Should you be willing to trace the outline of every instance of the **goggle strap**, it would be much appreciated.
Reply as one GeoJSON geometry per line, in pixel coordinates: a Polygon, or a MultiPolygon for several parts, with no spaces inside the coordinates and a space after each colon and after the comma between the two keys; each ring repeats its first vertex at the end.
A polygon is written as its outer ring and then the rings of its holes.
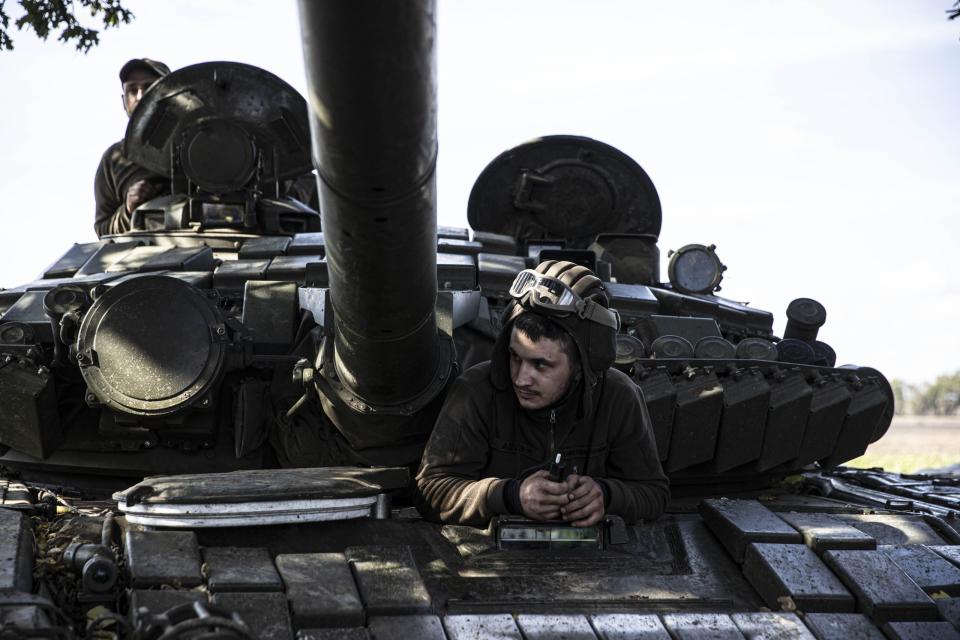
{"type": "Polygon", "coordinates": [[[619,315],[616,310],[610,309],[599,304],[592,300],[586,300],[583,305],[578,315],[582,318],[611,328],[616,331],[620,329],[620,320],[619,315]]]}
{"type": "MultiPolygon", "coordinates": [[[[571,287],[555,276],[537,272],[531,269],[525,269],[518,274],[510,288],[510,295],[522,306],[538,307],[549,312],[559,313],[574,312],[574,307],[579,318],[594,322],[618,331],[620,327],[620,317],[616,311],[603,306],[592,300],[584,300],[578,291],[571,287]],[[534,294],[542,279],[555,282],[565,290],[573,294],[576,302],[568,307],[569,311],[562,310],[566,305],[540,302],[534,294]]],[[[593,286],[594,280],[598,285],[601,281],[592,274],[579,278],[578,285],[588,283],[593,286]]]]}

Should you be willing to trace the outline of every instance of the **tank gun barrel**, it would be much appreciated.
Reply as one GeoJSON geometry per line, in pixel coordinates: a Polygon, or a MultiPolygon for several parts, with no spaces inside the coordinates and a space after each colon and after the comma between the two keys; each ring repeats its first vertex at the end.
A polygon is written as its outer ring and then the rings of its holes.
{"type": "Polygon", "coordinates": [[[403,405],[421,394],[433,378],[441,357],[435,317],[436,286],[436,238],[435,171],[437,150],[435,58],[435,9],[433,1],[364,0],[355,2],[301,0],[299,5],[307,81],[314,163],[317,169],[328,267],[330,296],[335,316],[335,363],[338,380],[370,406],[403,405]]]}

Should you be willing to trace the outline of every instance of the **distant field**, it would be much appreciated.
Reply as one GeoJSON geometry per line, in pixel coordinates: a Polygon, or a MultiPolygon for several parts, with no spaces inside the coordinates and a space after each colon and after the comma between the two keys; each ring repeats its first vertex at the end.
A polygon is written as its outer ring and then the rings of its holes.
{"type": "Polygon", "coordinates": [[[960,416],[949,417],[927,416],[896,416],[886,434],[874,444],[870,445],[864,455],[849,462],[847,466],[864,467],[881,467],[887,470],[902,473],[912,473],[926,469],[940,469],[945,467],[960,466],[960,416]]]}

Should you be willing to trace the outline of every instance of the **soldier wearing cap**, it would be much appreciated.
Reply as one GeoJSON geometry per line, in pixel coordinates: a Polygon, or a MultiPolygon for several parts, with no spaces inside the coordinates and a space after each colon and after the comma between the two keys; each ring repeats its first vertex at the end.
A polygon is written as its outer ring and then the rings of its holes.
{"type": "MultiPolygon", "coordinates": [[[[95,197],[96,205],[95,228],[98,237],[107,234],[122,233],[130,229],[131,214],[136,207],[159,194],[164,188],[165,178],[154,174],[131,162],[124,154],[122,140],[110,146],[103,155],[95,177],[95,197]]],[[[123,91],[123,105],[128,117],[132,114],[143,95],[156,81],[171,72],[165,63],[147,58],[135,58],[122,65],[119,75],[123,91]]]]}
{"type": "Polygon", "coordinates": [[[610,307],[601,282],[589,269],[566,261],[545,261],[535,269],[520,272],[510,290],[513,301],[504,314],[504,325],[489,361],[469,368],[453,383],[424,452],[417,480],[417,506],[427,519],[483,527],[496,515],[522,515],[535,520],[565,520],[576,526],[593,526],[608,514],[621,516],[629,523],[659,517],[669,500],[668,482],[659,462],[650,419],[638,387],[624,374],[612,368],[619,317],[610,307]],[[569,475],[560,478],[548,467],[559,455],[569,475]]]}

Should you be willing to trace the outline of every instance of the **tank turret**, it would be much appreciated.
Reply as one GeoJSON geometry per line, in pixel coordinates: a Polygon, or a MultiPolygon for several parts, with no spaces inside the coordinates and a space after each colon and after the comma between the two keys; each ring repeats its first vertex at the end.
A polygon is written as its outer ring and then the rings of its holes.
{"type": "Polygon", "coordinates": [[[158,473],[312,464],[416,465],[451,378],[489,353],[513,274],[548,257],[582,262],[602,276],[622,319],[617,363],[644,391],[655,425],[660,457],[675,482],[708,482],[719,474],[747,484],[763,484],[813,464],[830,467],[857,456],[888,428],[893,396],[884,377],[871,369],[834,367],[834,350],[817,337],[827,313],[817,301],[801,298],[790,305],[785,336],[773,335],[773,314],[716,295],[726,269],[713,245],[689,244],[668,253],[667,282],[660,276],[661,203],[652,179],[633,159],[605,143],[577,136],[546,136],[502,153],[478,177],[466,211],[474,230],[436,229],[436,99],[433,6],[427,3],[383,7],[304,2],[302,26],[310,105],[279,78],[248,65],[214,61],[180,69],[157,82],[132,115],[124,142],[130,157],[169,182],[168,193],[137,208],[129,233],[74,247],[32,284],[4,291],[0,333],[17,374],[3,385],[15,417],[0,425],[0,441],[10,447],[5,462],[31,473],[50,468],[107,468],[122,478],[158,473]],[[322,215],[289,196],[312,186],[310,142],[322,215]]]}
{"type": "Polygon", "coordinates": [[[132,231],[73,246],[32,283],[0,291],[0,521],[5,564],[0,637],[91,637],[109,630],[129,638],[408,638],[816,637],[949,637],[960,623],[960,501],[950,476],[911,476],[842,467],[887,431],[894,397],[883,374],[866,366],[837,366],[824,306],[803,296],[790,303],[783,337],[773,333],[773,313],[717,295],[722,282],[736,278],[738,260],[703,238],[663,253],[658,243],[665,209],[650,176],[635,160],[606,143],[575,135],[544,136],[503,152],[482,171],[468,199],[469,228],[436,227],[435,5],[431,1],[300,2],[301,26],[308,81],[307,100],[268,72],[239,63],[209,62],[174,71],[148,90],[129,123],[126,152],[164,180],[168,192],[135,210],[132,231]],[[653,424],[657,455],[670,478],[674,499],[662,518],[631,524],[612,516],[591,528],[502,516],[485,529],[425,521],[411,505],[411,477],[452,379],[491,353],[515,274],[547,258],[577,262],[597,272],[620,319],[615,365],[641,390],[653,424]]]}
{"type": "MultiPolygon", "coordinates": [[[[715,245],[689,244],[668,252],[667,282],[660,279],[658,238],[662,222],[661,203],[652,179],[636,162],[608,144],[578,136],[546,136],[505,151],[483,170],[470,195],[468,214],[475,236],[502,234],[513,244],[515,256],[495,258],[515,271],[547,259],[565,259],[581,263],[606,277],[608,289],[621,318],[616,366],[631,375],[643,391],[653,420],[660,457],[675,486],[712,482],[723,476],[725,482],[755,484],[798,471],[813,463],[829,468],[858,456],[887,430],[893,415],[893,396],[887,380],[873,369],[856,367],[834,368],[835,357],[829,345],[816,339],[827,313],[817,301],[800,297],[787,308],[788,325],[783,339],[773,333],[773,313],[716,295],[727,268],[719,259],[715,245]]],[[[490,257],[480,253],[480,288],[490,309],[501,308],[506,298],[488,283],[484,271],[490,257]]]]}

